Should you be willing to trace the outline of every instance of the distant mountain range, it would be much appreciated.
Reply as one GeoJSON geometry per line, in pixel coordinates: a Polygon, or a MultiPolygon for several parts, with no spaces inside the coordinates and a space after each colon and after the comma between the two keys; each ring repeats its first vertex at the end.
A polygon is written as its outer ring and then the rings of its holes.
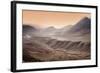
{"type": "Polygon", "coordinates": [[[90,33],[91,27],[91,19],[87,17],[83,17],[85,18],[82,18],[79,22],[74,25],[65,26],[65,27],[58,29],[52,26],[44,29],[41,29],[39,30],[32,26],[26,25],[23,26],[23,32],[28,33],[26,32],[30,33],[31,32],[36,34],[33,34],[39,36],[43,37],[47,37],[59,39],[64,39],[64,40],[68,39],[71,40],[69,39],[74,40],[74,39],[77,40],[90,40],[90,35],[91,31],[90,33]],[[35,31],[37,32],[34,32],[35,31]]]}

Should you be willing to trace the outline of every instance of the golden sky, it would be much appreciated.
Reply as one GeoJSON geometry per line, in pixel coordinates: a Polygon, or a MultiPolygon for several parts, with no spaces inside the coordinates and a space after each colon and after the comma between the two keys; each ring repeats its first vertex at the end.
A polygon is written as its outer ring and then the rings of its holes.
{"type": "Polygon", "coordinates": [[[84,17],[89,17],[90,19],[91,14],[89,13],[83,13],[69,12],[58,12],[44,11],[36,11],[32,10],[34,11],[30,10],[23,10],[23,24],[28,24],[38,28],[46,28],[52,26],[56,28],[61,28],[68,25],[74,25],[75,24],[84,17]]]}

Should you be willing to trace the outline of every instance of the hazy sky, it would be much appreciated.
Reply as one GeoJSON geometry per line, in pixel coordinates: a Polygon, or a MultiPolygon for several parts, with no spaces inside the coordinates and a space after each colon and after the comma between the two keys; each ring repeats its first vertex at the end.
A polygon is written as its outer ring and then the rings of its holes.
{"type": "Polygon", "coordinates": [[[75,24],[84,17],[89,17],[90,19],[91,14],[87,13],[82,13],[68,12],[57,12],[43,11],[35,11],[23,10],[23,24],[28,24],[34,26],[38,28],[46,28],[52,26],[56,28],[61,28],[68,25],[74,25],[75,24]]]}

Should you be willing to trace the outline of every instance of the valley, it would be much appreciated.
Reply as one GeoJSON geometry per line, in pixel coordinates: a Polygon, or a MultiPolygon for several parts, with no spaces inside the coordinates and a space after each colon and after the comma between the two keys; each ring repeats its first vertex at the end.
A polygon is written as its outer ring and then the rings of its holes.
{"type": "Polygon", "coordinates": [[[91,59],[91,26],[90,19],[86,17],[85,17],[79,21],[79,22],[74,25],[68,26],[63,27],[63,28],[58,29],[54,27],[53,26],[42,29],[37,29],[37,28],[32,26],[26,25],[23,26],[23,43],[22,41],[23,45],[23,62],[41,62],[54,61],[77,60],[86,60],[91,59]]]}

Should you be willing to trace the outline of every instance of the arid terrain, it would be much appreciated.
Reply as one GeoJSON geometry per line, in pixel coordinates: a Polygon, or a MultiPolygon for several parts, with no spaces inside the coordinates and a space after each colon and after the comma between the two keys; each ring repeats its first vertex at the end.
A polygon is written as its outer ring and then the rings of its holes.
{"type": "Polygon", "coordinates": [[[37,62],[52,61],[56,61],[73,60],[80,60],[91,59],[91,43],[90,39],[91,41],[90,33],[91,35],[90,28],[91,30],[90,26],[91,22],[90,24],[90,19],[86,17],[83,18],[83,19],[79,21],[76,25],[68,26],[61,29],[57,29],[53,27],[49,27],[45,29],[36,29],[36,28],[32,26],[26,25],[23,26],[23,62],[37,62]]]}

